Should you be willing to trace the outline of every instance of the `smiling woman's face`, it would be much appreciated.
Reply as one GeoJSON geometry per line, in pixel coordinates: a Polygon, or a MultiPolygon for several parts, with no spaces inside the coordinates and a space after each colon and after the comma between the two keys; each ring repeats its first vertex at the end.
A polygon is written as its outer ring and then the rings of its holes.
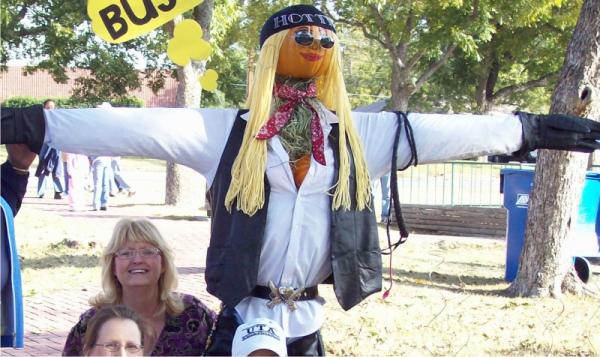
{"type": "Polygon", "coordinates": [[[157,248],[147,242],[127,242],[124,246],[119,249],[114,259],[114,272],[123,289],[136,286],[157,287],[160,277],[164,270],[162,264],[162,257],[157,248]],[[123,253],[128,252],[127,258],[123,253]]]}
{"type": "Polygon", "coordinates": [[[332,39],[332,31],[315,26],[299,26],[289,30],[280,50],[276,73],[279,75],[302,79],[315,78],[324,74],[327,70],[331,62],[333,48],[324,48],[322,44],[327,42],[327,38],[332,39]],[[302,43],[298,43],[297,39],[300,39],[302,43]],[[310,41],[311,35],[314,40],[310,41]]]}

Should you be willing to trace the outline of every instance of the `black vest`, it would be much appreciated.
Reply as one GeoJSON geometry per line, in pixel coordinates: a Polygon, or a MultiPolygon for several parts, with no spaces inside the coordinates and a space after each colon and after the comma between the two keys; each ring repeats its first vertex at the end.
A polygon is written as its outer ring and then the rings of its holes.
{"type": "MultiPolygon", "coordinates": [[[[265,173],[265,205],[251,217],[235,208],[235,201],[232,206],[232,211],[228,212],[224,204],[231,180],[231,169],[240,149],[246,123],[240,116],[246,111],[239,111],[222,156],[212,185],[207,195],[212,211],[211,232],[210,245],[207,254],[205,278],[208,292],[217,297],[227,306],[235,306],[244,298],[248,296],[256,284],[261,250],[266,223],[270,187],[265,173]]],[[[336,210],[331,213],[330,228],[332,278],[335,294],[341,306],[347,311],[371,294],[381,290],[382,278],[382,265],[376,220],[373,212],[368,210],[357,210],[354,201],[356,190],[355,168],[352,162],[351,168],[350,183],[352,206],[350,210],[336,210]]],[[[337,124],[333,124],[329,138],[334,149],[335,163],[335,179],[337,182],[339,155],[338,144],[339,130],[337,124]]]]}

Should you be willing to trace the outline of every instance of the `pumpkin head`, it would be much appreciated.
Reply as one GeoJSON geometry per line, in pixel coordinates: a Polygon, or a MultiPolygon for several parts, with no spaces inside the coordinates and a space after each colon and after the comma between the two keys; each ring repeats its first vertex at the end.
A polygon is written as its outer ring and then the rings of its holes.
{"type": "Polygon", "coordinates": [[[325,73],[331,64],[332,50],[329,46],[333,46],[332,30],[316,26],[303,25],[289,29],[286,37],[279,51],[279,55],[276,72],[278,75],[301,79],[307,79],[319,77],[325,73]]]}

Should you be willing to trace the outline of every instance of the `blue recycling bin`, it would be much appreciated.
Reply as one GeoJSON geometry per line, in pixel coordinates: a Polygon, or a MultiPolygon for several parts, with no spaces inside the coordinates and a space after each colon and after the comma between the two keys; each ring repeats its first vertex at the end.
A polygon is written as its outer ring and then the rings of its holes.
{"type": "MultiPolygon", "coordinates": [[[[534,182],[534,171],[525,169],[501,169],[501,191],[504,195],[503,204],[507,211],[507,247],[505,281],[512,281],[516,278],[521,252],[523,246],[527,219],[529,196],[534,182]]],[[[600,203],[600,172],[588,172],[586,178],[578,211],[577,221],[573,228],[573,238],[570,244],[571,254],[575,257],[600,257],[600,217],[599,213],[600,203]]]]}

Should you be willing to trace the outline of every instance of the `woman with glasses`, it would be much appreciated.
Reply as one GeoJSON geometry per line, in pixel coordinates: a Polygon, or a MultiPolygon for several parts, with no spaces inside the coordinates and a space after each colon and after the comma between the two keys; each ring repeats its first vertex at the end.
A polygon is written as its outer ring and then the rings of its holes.
{"type": "Polygon", "coordinates": [[[131,309],[123,305],[115,305],[102,307],[90,321],[84,340],[83,351],[85,356],[143,356],[143,352],[144,340],[147,335],[146,326],[139,316],[131,309]]]}
{"type": "Polygon", "coordinates": [[[176,293],[177,275],[172,252],[156,227],[147,219],[122,219],[115,226],[112,237],[102,254],[102,292],[90,300],[93,307],[81,315],[79,322],[73,327],[64,346],[63,355],[83,355],[84,337],[91,318],[104,306],[122,304],[136,312],[149,326],[149,333],[144,344],[144,355],[199,355],[204,352],[206,339],[216,315],[196,298],[190,295],[176,293]]]}

